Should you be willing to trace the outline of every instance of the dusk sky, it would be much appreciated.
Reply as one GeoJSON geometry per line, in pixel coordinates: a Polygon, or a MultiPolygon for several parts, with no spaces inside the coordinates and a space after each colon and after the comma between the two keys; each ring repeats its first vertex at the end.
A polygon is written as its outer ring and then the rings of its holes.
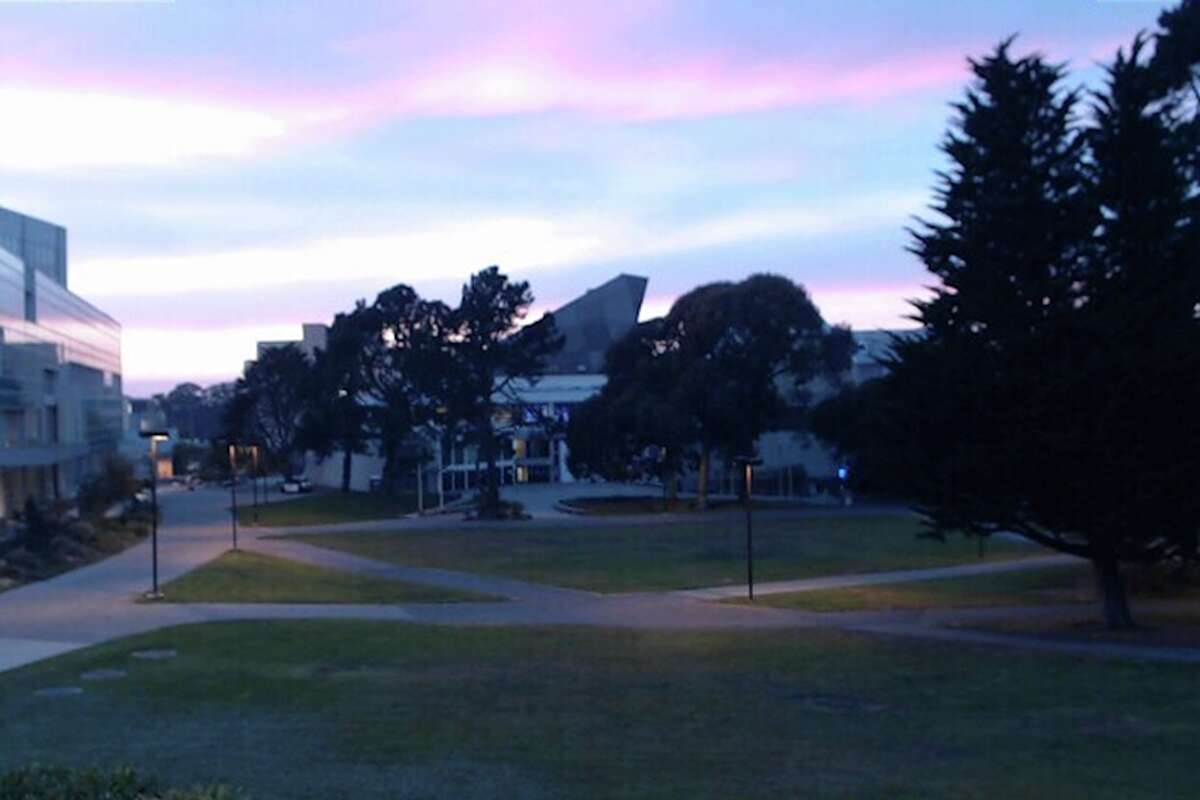
{"type": "Polygon", "coordinates": [[[1019,32],[1017,52],[1036,50],[1076,67],[1076,80],[1096,81],[1096,64],[1154,21],[1163,3],[1083,0],[860,0],[769,2],[402,2],[398,0],[181,0],[173,3],[0,2],[0,205],[66,225],[70,238],[70,286],[123,323],[125,391],[138,396],[189,379],[206,385],[236,376],[258,339],[297,338],[303,321],[322,321],[398,281],[451,301],[468,273],[493,263],[533,285],[539,314],[624,271],[650,278],[645,317],[663,312],[676,295],[702,282],[770,270],[806,284],[827,319],[860,327],[897,326],[925,276],[905,247],[904,225],[927,204],[949,108],[967,81],[966,59],[1019,32]]]}

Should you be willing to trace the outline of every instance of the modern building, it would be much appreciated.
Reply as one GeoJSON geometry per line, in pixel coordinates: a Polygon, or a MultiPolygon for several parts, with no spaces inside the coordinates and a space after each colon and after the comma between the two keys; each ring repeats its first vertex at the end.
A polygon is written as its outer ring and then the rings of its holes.
{"type": "Polygon", "coordinates": [[[43,500],[72,497],[80,481],[100,465],[105,455],[115,451],[123,431],[121,375],[121,328],[114,319],[67,290],[67,232],[61,227],[0,207],[0,517],[20,510],[28,499],[43,500]]]}

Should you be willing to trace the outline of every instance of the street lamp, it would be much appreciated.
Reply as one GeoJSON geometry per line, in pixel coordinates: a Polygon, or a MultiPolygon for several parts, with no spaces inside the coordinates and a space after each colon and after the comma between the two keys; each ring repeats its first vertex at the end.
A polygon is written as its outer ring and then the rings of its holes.
{"type": "Polygon", "coordinates": [[[228,446],[230,473],[231,507],[232,545],[233,550],[238,550],[237,506],[236,483],[236,446],[232,441],[228,446]]]}
{"type": "Polygon", "coordinates": [[[754,598],[753,579],[753,560],[751,504],[753,468],[762,464],[762,459],[752,456],[740,456],[735,458],[735,462],[744,469],[746,528],[747,583],[748,591],[748,598],[752,603],[754,598]]]}
{"type": "Polygon", "coordinates": [[[253,443],[250,448],[252,459],[251,479],[252,485],[253,521],[256,526],[258,523],[258,457],[259,446],[253,443]]]}
{"type": "Polygon", "coordinates": [[[159,591],[158,578],[158,544],[157,540],[159,511],[157,501],[157,473],[158,469],[157,446],[159,441],[165,441],[170,437],[167,430],[143,430],[138,434],[142,437],[150,440],[151,481],[152,499],[152,590],[144,595],[148,599],[161,599],[164,595],[159,591]]]}

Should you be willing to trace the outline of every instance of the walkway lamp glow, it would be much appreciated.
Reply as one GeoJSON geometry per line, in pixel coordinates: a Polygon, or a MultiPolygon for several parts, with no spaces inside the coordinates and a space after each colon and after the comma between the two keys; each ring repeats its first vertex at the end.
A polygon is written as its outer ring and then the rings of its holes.
{"type": "Polygon", "coordinates": [[[738,456],[734,462],[744,469],[744,482],[745,494],[744,498],[746,519],[746,543],[747,577],[748,598],[752,603],[754,599],[753,568],[752,511],[752,502],[753,468],[762,464],[762,459],[752,456],[738,456]]]}
{"type": "Polygon", "coordinates": [[[159,509],[157,502],[157,477],[158,467],[157,446],[159,442],[168,440],[169,435],[167,430],[143,430],[138,434],[143,438],[149,439],[150,445],[152,517],[152,590],[144,595],[148,599],[161,599],[163,596],[159,589],[158,574],[158,547],[157,536],[159,509]]]}
{"type": "MultiPolygon", "coordinates": [[[[259,463],[259,444],[251,444],[250,448],[252,459],[251,477],[252,487],[253,521],[256,526],[258,523],[258,485],[259,463]]],[[[264,493],[264,502],[265,500],[265,491],[264,493]]]]}

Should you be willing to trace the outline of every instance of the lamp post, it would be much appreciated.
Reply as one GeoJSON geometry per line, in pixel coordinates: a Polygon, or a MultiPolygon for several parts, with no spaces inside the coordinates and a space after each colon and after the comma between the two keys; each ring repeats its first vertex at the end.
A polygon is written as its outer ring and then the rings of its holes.
{"type": "Polygon", "coordinates": [[[748,598],[752,603],[754,599],[753,568],[752,512],[751,500],[753,477],[753,468],[762,464],[762,459],[752,456],[741,456],[735,458],[735,462],[744,469],[746,528],[747,587],[748,591],[748,598]]]}
{"type": "Polygon", "coordinates": [[[157,473],[158,469],[157,448],[158,442],[167,440],[169,436],[167,430],[142,430],[139,435],[143,438],[149,439],[150,445],[152,517],[152,589],[144,596],[148,599],[161,599],[163,596],[159,589],[158,578],[158,544],[157,540],[159,511],[157,501],[157,473]]]}
{"type": "Polygon", "coordinates": [[[236,445],[231,442],[228,446],[230,473],[231,507],[232,545],[233,550],[238,550],[237,506],[236,483],[236,445]]]}
{"type": "Polygon", "coordinates": [[[257,444],[250,445],[252,460],[251,479],[252,487],[253,521],[256,526],[258,523],[258,451],[259,448],[257,444]]]}

